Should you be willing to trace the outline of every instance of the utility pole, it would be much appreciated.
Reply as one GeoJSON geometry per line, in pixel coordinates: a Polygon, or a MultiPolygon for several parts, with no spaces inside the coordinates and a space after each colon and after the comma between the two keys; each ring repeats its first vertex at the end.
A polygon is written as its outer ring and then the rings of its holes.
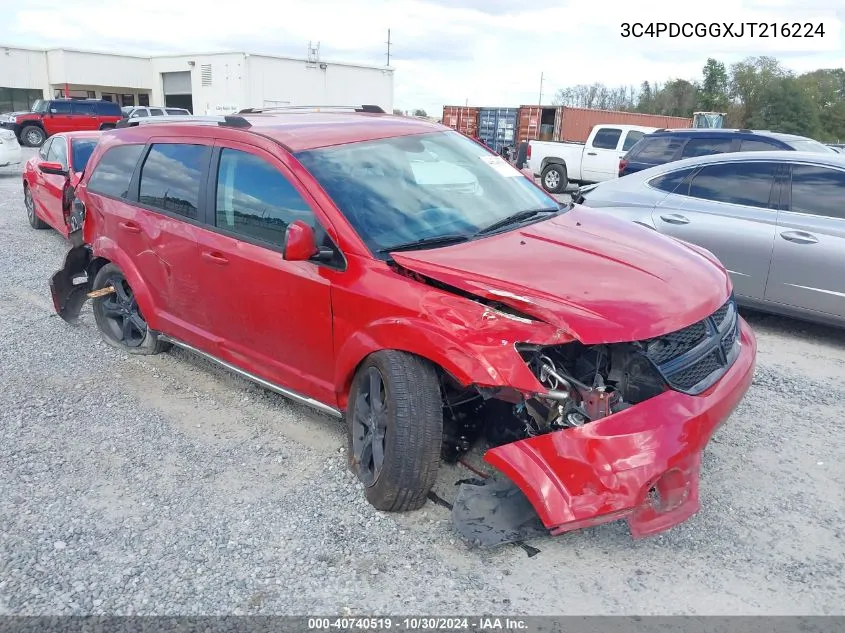
{"type": "Polygon", "coordinates": [[[387,34],[388,32],[387,40],[386,45],[387,43],[387,65],[389,68],[390,64],[390,59],[391,37],[391,31],[389,28],[387,34]]]}
{"type": "Polygon", "coordinates": [[[539,96],[538,105],[542,105],[543,88],[544,76],[543,72],[541,72],[540,83],[540,92],[539,96]]]}

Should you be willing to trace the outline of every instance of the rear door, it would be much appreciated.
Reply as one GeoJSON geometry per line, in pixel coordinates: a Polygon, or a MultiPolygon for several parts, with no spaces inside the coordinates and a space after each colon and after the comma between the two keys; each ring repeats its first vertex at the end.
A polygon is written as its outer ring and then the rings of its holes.
{"type": "Polygon", "coordinates": [[[845,318],[845,171],[831,167],[807,164],[792,164],[791,169],[791,181],[786,199],[779,214],[770,275],[765,298],[776,303],[800,307],[845,318]]]}
{"type": "Polygon", "coordinates": [[[97,130],[99,127],[99,119],[95,103],[83,101],[72,101],[72,113],[73,123],[72,130],[76,131],[87,130],[97,130]]]}
{"type": "Polygon", "coordinates": [[[72,104],[70,100],[53,100],[50,103],[48,112],[43,119],[46,132],[49,135],[66,132],[74,130],[74,116],[72,112],[72,104]]]}
{"type": "Polygon", "coordinates": [[[581,180],[588,182],[601,182],[618,176],[618,168],[621,155],[619,150],[623,142],[623,129],[619,127],[603,126],[596,130],[593,138],[589,140],[583,151],[581,167],[581,180]]]}
{"type": "Polygon", "coordinates": [[[711,251],[722,263],[729,272],[737,295],[758,299],[764,298],[777,222],[775,175],[780,168],[779,164],[772,162],[727,162],[706,165],[693,174],[654,208],[652,219],[658,231],[703,247],[711,251]]]}

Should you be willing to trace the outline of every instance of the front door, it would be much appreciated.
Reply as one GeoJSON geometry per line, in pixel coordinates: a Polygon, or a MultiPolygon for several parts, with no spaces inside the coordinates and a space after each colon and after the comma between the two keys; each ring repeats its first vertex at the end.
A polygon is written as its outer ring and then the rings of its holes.
{"type": "Polygon", "coordinates": [[[308,261],[287,262],[282,255],[287,225],[299,219],[318,229],[317,219],[300,184],[279,159],[258,147],[227,141],[216,149],[209,180],[207,221],[214,227],[198,236],[204,300],[220,347],[217,355],[281,386],[328,403],[336,401],[333,380],[334,353],[332,332],[331,287],[325,268],[308,261]]]}
{"type": "Polygon", "coordinates": [[[618,176],[619,161],[622,155],[620,150],[623,139],[623,129],[614,127],[602,127],[597,130],[592,139],[584,148],[582,156],[582,180],[589,182],[600,182],[614,178],[618,176]]]}
{"type": "Polygon", "coordinates": [[[791,196],[779,214],[766,299],[777,303],[804,308],[845,318],[845,171],[824,166],[794,163],[791,170],[791,196]]]}
{"type": "MultiPolygon", "coordinates": [[[[63,201],[66,189],[69,185],[69,177],[60,175],[43,173],[39,169],[40,177],[40,190],[37,199],[40,204],[42,212],[50,225],[60,230],[65,226],[65,220],[63,208],[63,201]]],[[[59,164],[67,171],[69,166],[67,137],[61,136],[56,136],[51,141],[45,161],[59,164]]]]}
{"type": "Polygon", "coordinates": [[[658,231],[703,247],[712,252],[728,270],[737,295],[757,299],[764,298],[777,222],[775,175],[780,165],[769,162],[728,162],[706,165],[658,204],[653,211],[653,222],[658,231]]]}
{"type": "Polygon", "coordinates": [[[72,113],[72,104],[71,100],[52,100],[49,105],[49,109],[43,120],[45,129],[49,136],[74,130],[74,116],[72,113]]]}

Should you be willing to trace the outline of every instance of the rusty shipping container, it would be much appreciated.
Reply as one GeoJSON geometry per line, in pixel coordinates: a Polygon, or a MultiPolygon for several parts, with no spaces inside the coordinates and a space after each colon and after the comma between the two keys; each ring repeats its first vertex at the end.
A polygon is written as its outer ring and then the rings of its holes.
{"type": "Polygon", "coordinates": [[[477,137],[478,131],[479,108],[475,107],[459,106],[444,106],[442,120],[442,124],[450,127],[466,135],[474,138],[477,137]]]}
{"type": "Polygon", "coordinates": [[[594,126],[602,124],[615,124],[636,125],[659,128],[690,128],[693,120],[687,118],[645,114],[621,111],[601,110],[560,106],[522,106],[519,113],[518,140],[546,140],[580,142],[585,142],[594,126]]]}

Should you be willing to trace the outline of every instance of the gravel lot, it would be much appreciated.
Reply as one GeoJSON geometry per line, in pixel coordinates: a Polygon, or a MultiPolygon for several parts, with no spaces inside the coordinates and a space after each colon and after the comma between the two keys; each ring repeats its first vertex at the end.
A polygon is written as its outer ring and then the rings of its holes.
{"type": "MultiPolygon", "coordinates": [[[[447,510],[432,503],[412,514],[390,515],[373,511],[345,466],[345,442],[340,423],[288,402],[180,350],[145,359],[123,356],[100,342],[88,307],[81,327],[70,327],[53,314],[46,280],[60,265],[67,246],[56,232],[31,230],[26,220],[18,171],[5,169],[0,176],[0,364],[3,388],[0,399],[0,614],[440,613],[555,614],[845,614],[845,332],[757,314],[746,315],[760,338],[759,368],[751,392],[705,452],[701,513],[660,537],[634,542],[622,522],[530,544],[542,551],[530,559],[519,546],[483,552],[464,545],[452,531],[447,510]]],[[[448,467],[438,481],[438,495],[451,500],[466,471],[448,467]]]]}

